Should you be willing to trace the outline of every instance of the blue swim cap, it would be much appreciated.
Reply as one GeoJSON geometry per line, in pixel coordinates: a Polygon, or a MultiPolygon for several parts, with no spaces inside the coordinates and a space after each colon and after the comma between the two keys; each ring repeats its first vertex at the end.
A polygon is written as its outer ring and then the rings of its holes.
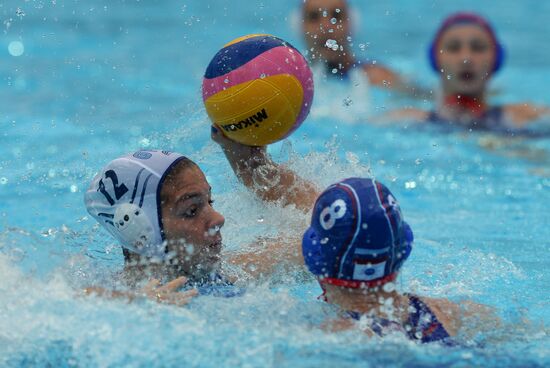
{"type": "Polygon", "coordinates": [[[309,270],[323,282],[349,287],[375,286],[394,279],[398,270],[410,254],[413,240],[412,230],[403,219],[398,203],[387,187],[373,179],[359,178],[349,178],[327,188],[318,198],[313,209],[311,225],[303,236],[302,249],[305,262],[309,270]]]}
{"type": "Polygon", "coordinates": [[[185,158],[181,154],[165,151],[143,150],[117,158],[112,161],[95,176],[85,194],[85,204],[89,213],[121,243],[123,247],[134,253],[163,260],[166,256],[164,241],[165,241],[160,208],[160,193],[164,179],[172,167],[185,158]]]}

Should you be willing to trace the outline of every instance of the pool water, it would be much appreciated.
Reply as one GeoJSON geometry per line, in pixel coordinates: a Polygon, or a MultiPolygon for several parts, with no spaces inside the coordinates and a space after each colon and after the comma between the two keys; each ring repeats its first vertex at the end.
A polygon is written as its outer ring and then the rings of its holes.
{"type": "MultiPolygon", "coordinates": [[[[120,247],[86,214],[82,196],[95,172],[113,157],[141,148],[161,148],[182,152],[199,162],[213,188],[217,208],[225,215],[224,242],[230,251],[250,246],[258,236],[299,235],[307,218],[295,210],[260,203],[236,181],[218,146],[210,142],[208,121],[200,97],[201,77],[209,60],[224,43],[245,33],[274,33],[303,50],[303,44],[291,26],[291,14],[298,1],[93,1],[4,1],[0,6],[3,31],[0,35],[0,125],[0,366],[256,366],[549,366],[550,280],[550,137],[506,138],[484,133],[419,128],[411,124],[381,126],[369,124],[370,114],[355,114],[352,106],[363,103],[357,98],[333,115],[325,107],[350,97],[344,93],[322,94],[322,87],[342,91],[342,86],[319,85],[312,115],[289,140],[270,146],[271,155],[322,187],[345,177],[371,175],[385,183],[397,197],[417,239],[411,256],[398,280],[402,290],[458,301],[467,299],[493,306],[503,323],[475,340],[482,345],[448,349],[435,345],[420,346],[399,336],[374,340],[354,331],[333,334],[320,327],[335,311],[316,299],[321,289],[301,270],[283,271],[267,281],[249,285],[244,296],[230,299],[201,296],[184,308],[77,297],[79,288],[92,284],[114,286],[123,263],[120,247]]],[[[442,17],[458,9],[475,10],[490,16],[510,56],[491,87],[494,102],[530,101],[550,106],[547,86],[550,82],[549,51],[545,46],[550,3],[508,0],[497,2],[462,1],[460,6],[444,1],[393,1],[354,3],[362,15],[353,41],[359,55],[391,66],[431,89],[437,85],[425,59],[429,37],[442,17]]],[[[394,107],[412,105],[429,107],[429,102],[406,99],[385,91],[370,90],[370,111],[373,116],[394,107]]]]}

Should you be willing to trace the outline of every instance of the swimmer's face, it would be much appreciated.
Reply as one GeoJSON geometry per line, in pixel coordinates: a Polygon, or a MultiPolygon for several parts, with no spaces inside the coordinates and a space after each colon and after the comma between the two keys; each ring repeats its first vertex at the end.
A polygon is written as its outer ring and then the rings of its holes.
{"type": "Polygon", "coordinates": [[[175,174],[168,176],[161,189],[161,207],[163,227],[168,245],[168,250],[175,253],[174,262],[178,262],[187,273],[194,275],[205,275],[215,270],[219,263],[222,246],[222,238],[220,230],[225,220],[223,216],[212,207],[211,189],[203,173],[195,164],[180,170],[175,169],[175,174]]]}
{"type": "Polygon", "coordinates": [[[336,41],[338,45],[347,46],[347,38],[350,33],[349,10],[345,0],[307,0],[304,4],[302,9],[303,29],[305,40],[309,49],[316,57],[320,57],[326,60],[334,60],[340,58],[341,50],[335,51],[325,46],[327,40],[331,39],[336,41]]]}
{"type": "Polygon", "coordinates": [[[476,25],[470,25],[466,24],[453,26],[444,32],[436,47],[436,55],[439,68],[443,70],[441,73],[444,90],[447,93],[470,95],[483,93],[486,85],[491,75],[495,61],[496,51],[496,46],[487,31],[476,25]]]}

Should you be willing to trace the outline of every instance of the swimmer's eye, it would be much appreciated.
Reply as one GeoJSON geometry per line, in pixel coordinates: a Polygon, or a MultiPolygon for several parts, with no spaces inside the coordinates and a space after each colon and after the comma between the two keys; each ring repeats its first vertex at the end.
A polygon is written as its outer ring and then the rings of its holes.
{"type": "Polygon", "coordinates": [[[456,39],[445,44],[445,51],[452,53],[456,53],[460,51],[462,47],[462,46],[461,42],[457,41],[456,39]]]}
{"type": "Polygon", "coordinates": [[[484,52],[488,50],[489,46],[486,42],[479,40],[473,40],[470,45],[471,50],[474,52],[480,53],[484,52]]]}
{"type": "Polygon", "coordinates": [[[320,19],[320,12],[318,11],[309,11],[311,12],[307,12],[305,16],[305,20],[312,21],[316,21],[320,19]]]}
{"type": "Polygon", "coordinates": [[[195,217],[198,212],[199,208],[196,206],[192,206],[183,213],[183,217],[188,218],[190,218],[195,217]]]}

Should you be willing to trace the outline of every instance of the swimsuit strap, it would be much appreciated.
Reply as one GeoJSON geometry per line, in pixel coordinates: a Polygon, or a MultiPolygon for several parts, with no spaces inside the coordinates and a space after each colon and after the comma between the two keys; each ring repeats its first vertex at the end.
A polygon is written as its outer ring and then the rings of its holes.
{"type": "Polygon", "coordinates": [[[397,322],[393,321],[383,318],[371,315],[362,314],[356,311],[346,311],[344,316],[358,321],[364,316],[368,319],[369,326],[373,332],[382,337],[393,331],[397,331],[404,332],[403,326],[397,322]]]}
{"type": "Polygon", "coordinates": [[[225,278],[222,274],[217,273],[212,275],[206,280],[200,282],[190,283],[185,289],[196,288],[201,296],[211,296],[229,298],[234,297],[241,296],[245,293],[245,289],[236,286],[225,278]]]}
{"type": "Polygon", "coordinates": [[[409,294],[405,294],[409,299],[409,305],[410,309],[408,321],[407,322],[411,329],[406,332],[411,340],[418,340],[422,343],[428,343],[438,341],[442,342],[448,345],[455,345],[449,342],[450,336],[426,303],[424,303],[419,297],[409,294]]]}

